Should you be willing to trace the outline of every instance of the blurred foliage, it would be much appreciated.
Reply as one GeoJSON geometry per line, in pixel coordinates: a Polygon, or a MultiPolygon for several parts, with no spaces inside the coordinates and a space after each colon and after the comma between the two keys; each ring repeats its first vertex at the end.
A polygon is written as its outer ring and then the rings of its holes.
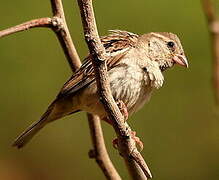
{"type": "MultiPolygon", "coordinates": [[[[126,30],[140,34],[152,31],[162,31],[173,32],[179,35],[190,63],[190,69],[176,67],[165,73],[166,80],[163,88],[156,92],[149,103],[138,113],[131,117],[129,121],[143,141],[145,145],[143,152],[156,180],[192,180],[219,179],[219,114],[214,105],[211,83],[212,78],[210,42],[204,14],[199,0],[187,0],[181,1],[171,0],[165,1],[161,0],[151,1],[141,0],[135,1],[131,0],[109,1],[98,0],[94,2],[97,21],[100,34],[105,35],[109,29],[119,29],[126,30]]],[[[41,131],[24,149],[18,150],[10,146],[14,138],[33,121],[37,120],[56,95],[62,85],[71,74],[63,53],[53,32],[46,29],[35,29],[16,34],[0,39],[0,78],[1,82],[0,95],[0,119],[2,124],[0,128],[0,179],[9,180],[40,180],[105,179],[93,160],[89,160],[87,153],[91,145],[85,113],[79,113],[50,124],[41,131]]],[[[30,19],[51,15],[50,1],[24,1],[2,1],[0,8],[0,30],[30,19]]],[[[87,51],[86,45],[83,39],[79,12],[76,1],[65,0],[64,5],[67,19],[72,36],[81,58],[86,57],[87,51]]],[[[104,132],[108,149],[115,165],[124,179],[129,179],[122,160],[119,156],[117,151],[112,148],[111,142],[115,135],[111,127],[103,123],[104,132]]]]}

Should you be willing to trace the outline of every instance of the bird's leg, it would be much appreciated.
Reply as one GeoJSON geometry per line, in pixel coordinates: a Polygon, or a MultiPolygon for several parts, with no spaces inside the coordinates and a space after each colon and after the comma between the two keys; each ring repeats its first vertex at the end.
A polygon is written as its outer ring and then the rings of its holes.
{"type": "MultiPolygon", "coordinates": [[[[128,116],[129,116],[128,110],[125,104],[122,100],[116,100],[116,103],[118,107],[124,118],[124,122],[126,122],[128,120],[128,116]]],[[[112,125],[112,124],[111,120],[107,117],[106,117],[101,120],[103,120],[109,124],[112,125]]]]}
{"type": "Polygon", "coordinates": [[[108,117],[105,117],[101,119],[107,123],[112,126],[112,122],[111,121],[108,117]]]}
{"type": "MultiPolygon", "coordinates": [[[[124,117],[124,122],[126,122],[128,118],[128,114],[129,116],[128,111],[128,110],[126,106],[123,102],[122,100],[116,100],[116,103],[120,111],[124,117]]],[[[101,120],[103,120],[109,124],[112,125],[112,124],[111,120],[107,117],[105,117],[101,120]]]]}
{"type": "Polygon", "coordinates": [[[119,106],[120,111],[124,117],[124,120],[127,121],[128,117],[129,116],[127,107],[123,101],[122,100],[118,100],[116,101],[118,108],[119,106]]]}

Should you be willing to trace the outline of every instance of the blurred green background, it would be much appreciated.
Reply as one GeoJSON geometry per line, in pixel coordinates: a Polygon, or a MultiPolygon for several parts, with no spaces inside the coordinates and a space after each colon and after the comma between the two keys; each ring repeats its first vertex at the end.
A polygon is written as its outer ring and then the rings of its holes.
{"type": "MultiPolygon", "coordinates": [[[[109,29],[117,29],[126,30],[140,34],[153,31],[162,31],[173,32],[179,35],[190,63],[190,69],[178,67],[173,68],[165,73],[166,80],[164,86],[159,91],[155,92],[150,102],[139,112],[130,118],[129,123],[138,133],[144,143],[145,147],[142,153],[147,161],[156,180],[214,180],[219,179],[219,114],[214,105],[212,90],[212,63],[209,36],[204,15],[199,0],[170,0],[166,1],[160,0],[153,1],[145,0],[112,0],[108,1],[96,0],[94,3],[99,31],[100,35],[105,35],[109,29]]],[[[9,180],[66,180],[79,179],[83,180],[104,179],[102,173],[93,160],[89,159],[87,154],[91,146],[89,131],[85,113],[79,113],[55,122],[44,128],[24,149],[18,150],[11,147],[11,143],[18,134],[34,121],[39,119],[49,103],[53,100],[64,82],[68,79],[71,73],[59,44],[53,32],[47,29],[32,29],[32,30],[16,34],[0,39],[0,79],[1,83],[0,94],[0,179],[9,180]]],[[[0,8],[0,29],[4,29],[13,25],[35,18],[51,15],[50,1],[35,1],[24,0],[20,1],[2,1],[0,8]]],[[[76,1],[70,0],[65,0],[64,4],[66,16],[72,36],[81,58],[87,56],[87,48],[83,38],[79,12],[76,1]]],[[[112,146],[111,142],[115,135],[113,129],[103,122],[103,125],[106,143],[111,157],[116,167],[123,178],[128,180],[128,174],[123,162],[118,153],[112,146]]]]}

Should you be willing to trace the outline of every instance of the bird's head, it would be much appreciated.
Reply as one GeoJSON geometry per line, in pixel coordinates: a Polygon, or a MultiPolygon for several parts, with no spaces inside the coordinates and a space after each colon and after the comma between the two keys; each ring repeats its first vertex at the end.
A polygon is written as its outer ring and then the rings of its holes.
{"type": "Polygon", "coordinates": [[[171,67],[175,64],[182,65],[180,66],[188,67],[188,62],[184,53],[181,43],[179,39],[176,34],[163,32],[159,32],[157,33],[152,33],[146,34],[141,36],[140,39],[142,38],[144,42],[148,42],[144,45],[147,49],[149,57],[152,61],[156,61],[158,64],[161,71],[163,71],[171,67]]]}

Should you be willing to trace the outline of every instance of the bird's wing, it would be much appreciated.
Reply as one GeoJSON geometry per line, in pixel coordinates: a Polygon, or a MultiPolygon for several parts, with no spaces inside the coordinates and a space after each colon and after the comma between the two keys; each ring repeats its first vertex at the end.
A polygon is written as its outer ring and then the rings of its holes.
{"type": "MultiPolygon", "coordinates": [[[[137,43],[138,35],[126,31],[114,30],[110,30],[111,34],[107,36],[101,37],[101,41],[106,50],[106,51],[109,55],[109,57],[106,62],[108,70],[109,70],[118,63],[123,56],[130,50],[128,49],[135,47],[136,43],[137,43]]],[[[79,70],[65,83],[57,97],[57,98],[61,98],[69,95],[72,94],[85,87],[95,80],[94,71],[91,60],[91,55],[89,55],[84,61],[84,62],[79,70]]]]}

